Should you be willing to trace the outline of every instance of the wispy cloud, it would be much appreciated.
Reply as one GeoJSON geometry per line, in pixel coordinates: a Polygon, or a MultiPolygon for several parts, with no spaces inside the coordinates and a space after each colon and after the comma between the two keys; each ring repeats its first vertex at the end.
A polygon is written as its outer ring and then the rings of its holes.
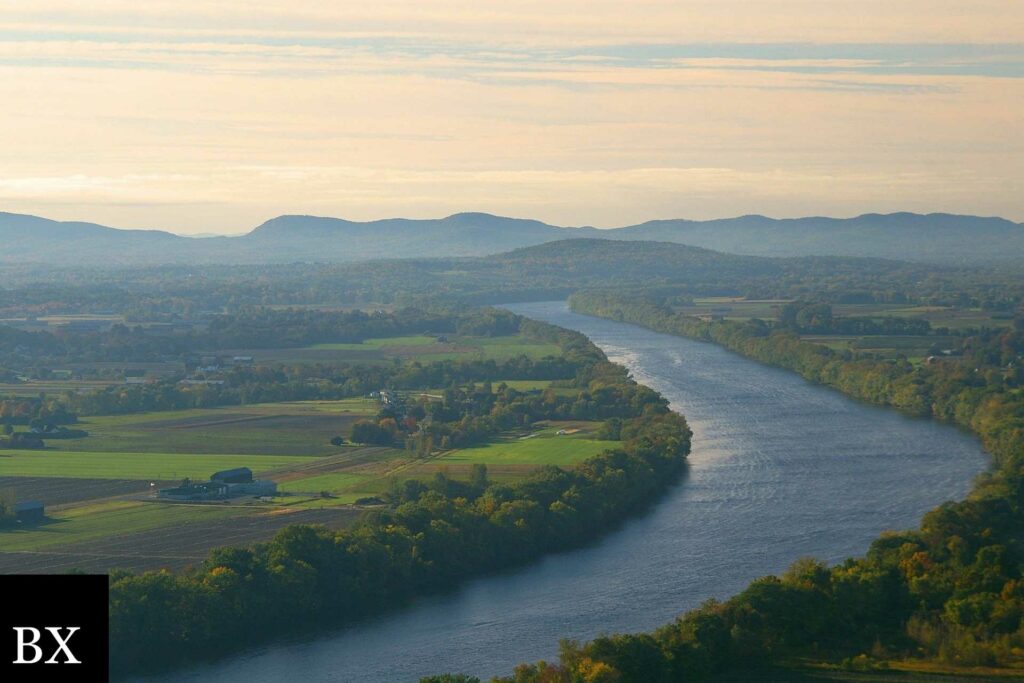
{"type": "Polygon", "coordinates": [[[518,72],[547,73],[559,71],[662,70],[700,69],[762,71],[811,74],[848,73],[867,75],[946,75],[1024,78],[1024,44],[827,44],[787,43],[691,44],[671,43],[590,45],[571,47],[522,46],[497,50],[490,43],[387,36],[241,34],[204,31],[110,33],[66,29],[44,36],[36,28],[0,27],[0,63],[24,66],[75,66],[311,75],[330,73],[418,73],[458,78],[477,78],[488,75],[510,76],[518,72]]]}
{"type": "Polygon", "coordinates": [[[747,0],[600,0],[510,0],[499,3],[482,3],[477,0],[386,0],[325,3],[318,0],[220,0],[214,4],[201,0],[94,0],[86,4],[76,0],[34,0],[0,7],[0,21],[49,29],[87,26],[113,30],[158,28],[166,33],[197,29],[287,35],[298,33],[336,33],[422,36],[480,40],[485,35],[492,44],[507,42],[558,45],[630,42],[788,42],[809,40],[819,42],[1016,42],[1024,32],[1024,17],[1018,4],[1004,0],[899,0],[775,0],[766,3],[747,0]]]}
{"type": "Polygon", "coordinates": [[[538,216],[555,222],[609,225],[672,215],[700,217],[746,213],[851,213],[898,208],[999,213],[1023,219],[1024,138],[1024,8],[1015,3],[867,0],[744,2],[737,0],[579,0],[482,3],[465,0],[379,0],[373,3],[129,0],[39,0],[0,7],[0,122],[5,152],[0,158],[0,208],[111,222],[199,231],[241,230],[275,213],[302,211],[365,218],[402,213],[420,216],[469,209],[538,216]]]}

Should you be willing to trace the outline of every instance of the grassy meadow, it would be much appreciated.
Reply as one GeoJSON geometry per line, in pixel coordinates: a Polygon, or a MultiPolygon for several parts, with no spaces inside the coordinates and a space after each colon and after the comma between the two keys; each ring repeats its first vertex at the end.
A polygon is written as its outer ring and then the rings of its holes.
{"type": "Polygon", "coordinates": [[[225,355],[252,355],[259,363],[280,363],[289,364],[311,362],[336,363],[385,363],[397,359],[425,362],[464,359],[504,360],[522,355],[532,358],[540,358],[561,353],[556,345],[541,342],[519,335],[496,337],[475,337],[455,335],[445,335],[446,341],[438,341],[439,336],[423,335],[409,335],[397,337],[367,339],[360,343],[321,343],[305,347],[268,349],[227,349],[216,352],[225,355]]]}

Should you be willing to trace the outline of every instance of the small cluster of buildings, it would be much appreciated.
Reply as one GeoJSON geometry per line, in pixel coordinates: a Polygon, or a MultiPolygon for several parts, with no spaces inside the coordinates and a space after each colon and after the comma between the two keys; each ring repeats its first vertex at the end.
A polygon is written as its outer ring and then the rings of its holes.
{"type": "Polygon", "coordinates": [[[241,355],[229,357],[207,355],[201,357],[200,362],[195,368],[190,377],[180,380],[179,384],[189,386],[218,386],[225,385],[226,381],[221,373],[233,367],[252,366],[255,362],[255,358],[250,355],[241,355]]]}
{"type": "Polygon", "coordinates": [[[200,358],[200,362],[196,368],[196,373],[215,373],[231,367],[240,366],[249,366],[254,364],[255,360],[254,356],[250,355],[239,355],[230,357],[226,357],[215,355],[205,355],[200,358]]]}
{"type": "Polygon", "coordinates": [[[276,495],[277,491],[277,484],[269,480],[254,480],[252,470],[246,467],[241,467],[214,473],[207,482],[192,482],[187,480],[177,487],[157,490],[158,498],[169,500],[194,501],[222,500],[245,496],[263,497],[276,495]]]}

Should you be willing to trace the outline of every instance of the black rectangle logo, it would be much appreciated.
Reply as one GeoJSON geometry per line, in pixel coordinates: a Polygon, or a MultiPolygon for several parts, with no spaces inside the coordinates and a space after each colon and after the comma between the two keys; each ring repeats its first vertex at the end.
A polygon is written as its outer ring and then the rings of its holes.
{"type": "Polygon", "coordinates": [[[0,681],[108,681],[108,578],[104,575],[0,575],[0,592],[3,602],[0,608],[0,681]]]}

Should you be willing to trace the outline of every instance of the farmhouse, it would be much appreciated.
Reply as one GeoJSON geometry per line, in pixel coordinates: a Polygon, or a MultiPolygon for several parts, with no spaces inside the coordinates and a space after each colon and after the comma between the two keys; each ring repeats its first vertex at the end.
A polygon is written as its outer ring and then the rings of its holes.
{"type": "Polygon", "coordinates": [[[228,497],[228,488],[225,484],[214,482],[202,482],[194,483],[186,480],[180,486],[166,489],[160,489],[157,493],[159,498],[174,500],[191,500],[195,501],[223,499],[228,497]]]}
{"type": "Polygon", "coordinates": [[[158,490],[157,497],[173,500],[214,500],[245,496],[271,496],[276,494],[277,486],[275,482],[267,480],[254,480],[251,469],[243,467],[213,473],[209,482],[196,483],[187,481],[178,487],[158,490]]]}

